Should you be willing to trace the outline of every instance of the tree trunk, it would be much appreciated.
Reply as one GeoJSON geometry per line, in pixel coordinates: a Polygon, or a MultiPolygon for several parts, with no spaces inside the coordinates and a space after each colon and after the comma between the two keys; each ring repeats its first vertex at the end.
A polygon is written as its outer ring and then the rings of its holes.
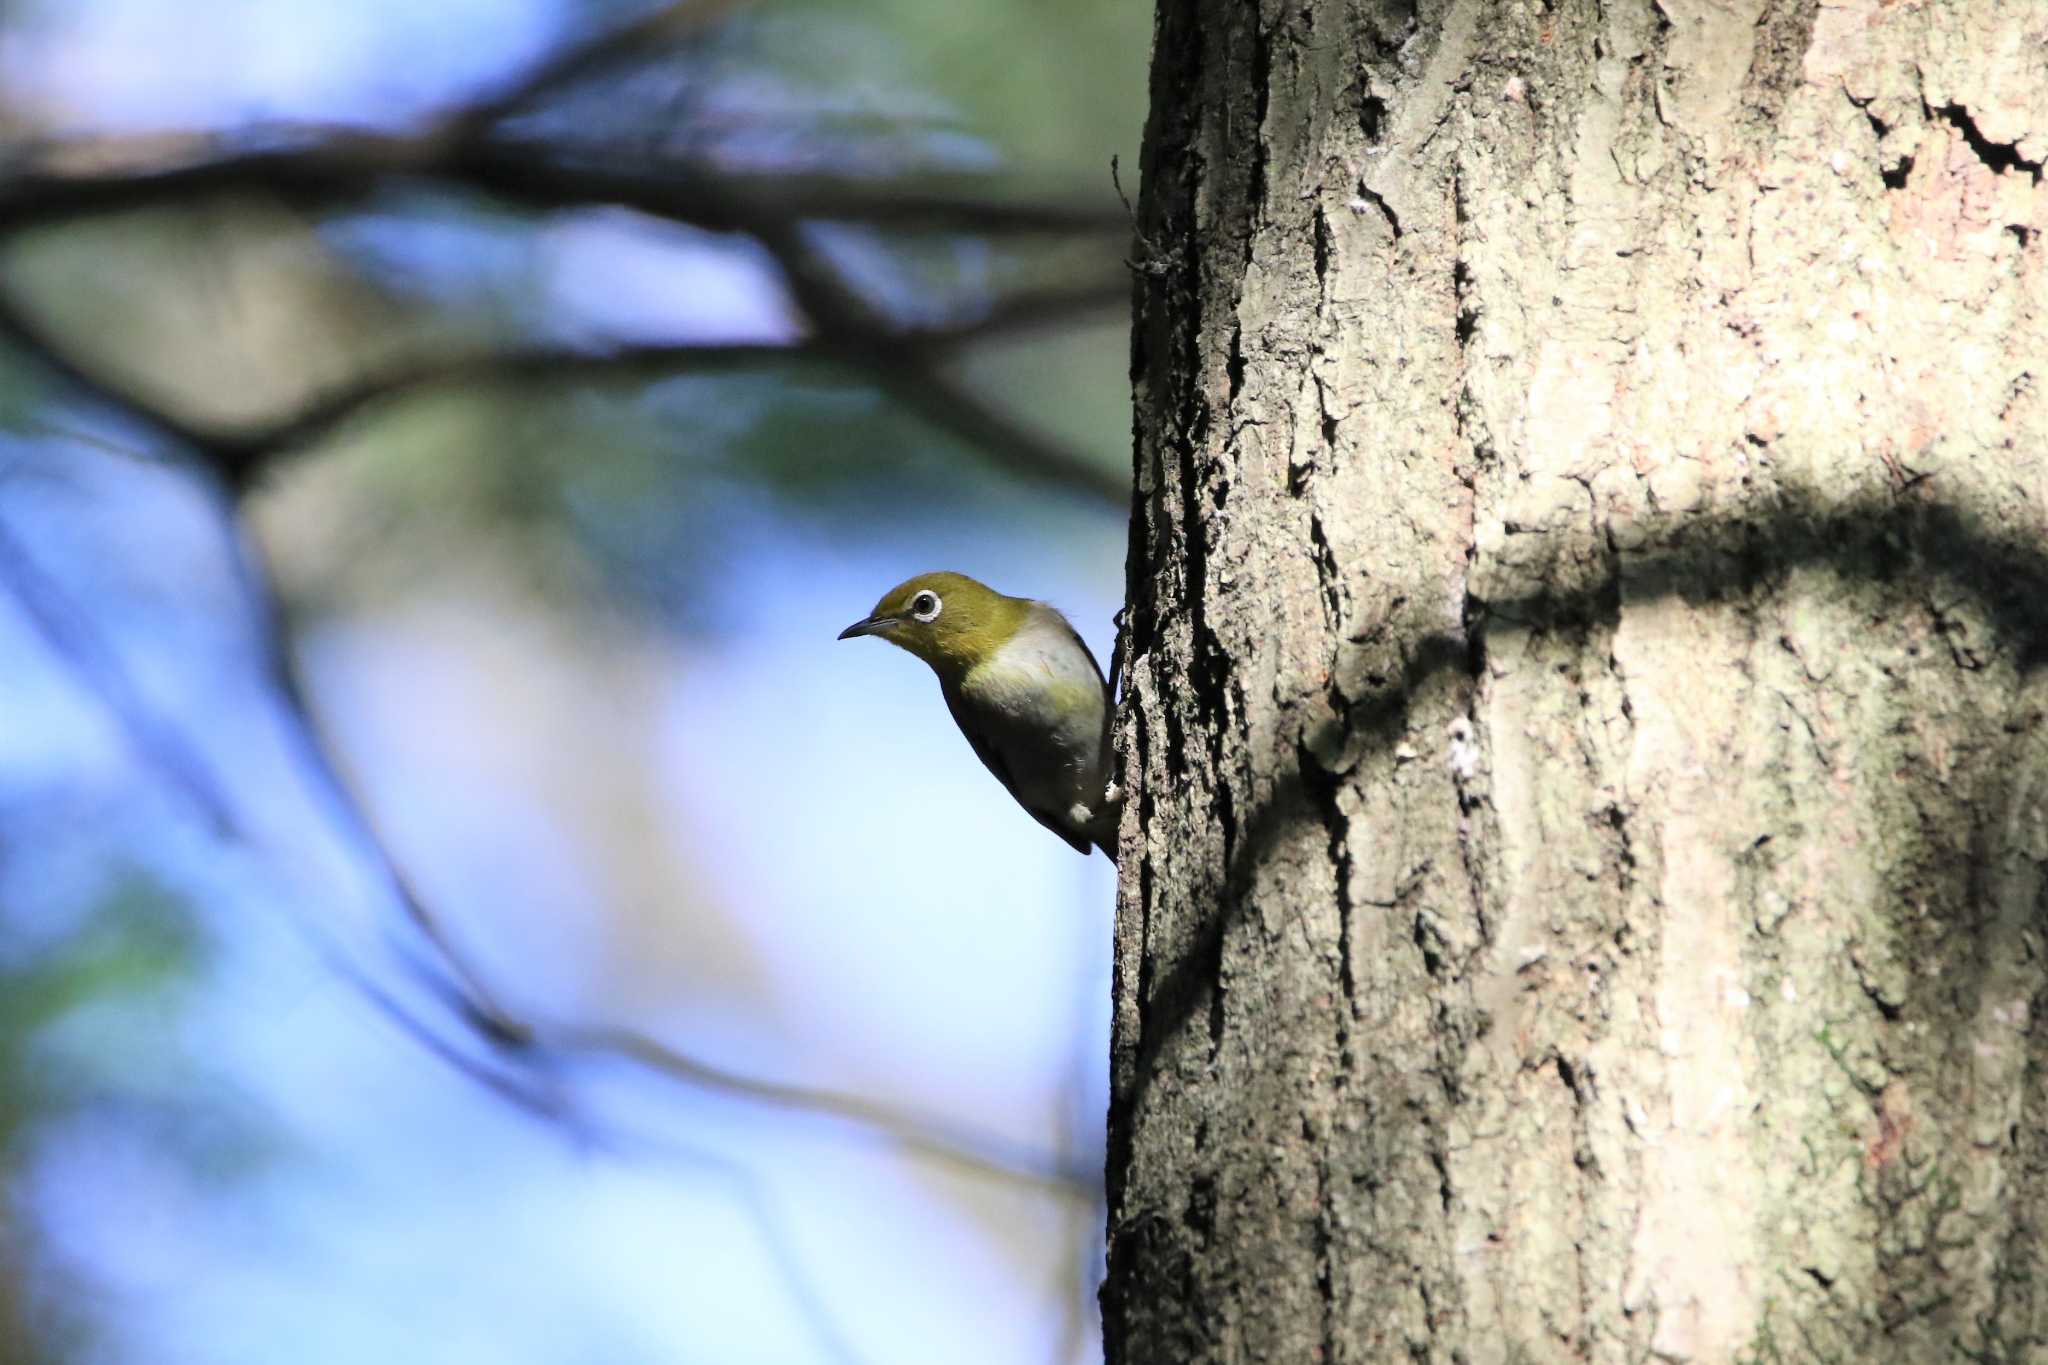
{"type": "Polygon", "coordinates": [[[2016,1361],[2048,1358],[2048,880],[2048,186],[2048,5],[2036,0],[1161,0],[1136,254],[1137,485],[1122,776],[1127,789],[1115,992],[1105,1333],[1109,1361],[2016,1361]]]}

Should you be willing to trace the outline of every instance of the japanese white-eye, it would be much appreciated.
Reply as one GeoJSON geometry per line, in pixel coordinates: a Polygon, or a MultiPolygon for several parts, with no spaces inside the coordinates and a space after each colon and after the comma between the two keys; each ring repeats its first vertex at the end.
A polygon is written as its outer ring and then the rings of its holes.
{"type": "Polygon", "coordinates": [[[838,639],[876,635],[924,660],[937,675],[949,712],[979,758],[1026,811],[1085,855],[1093,845],[1115,860],[1120,794],[1109,785],[1111,700],[1104,676],[1084,642],[1060,612],[1043,602],[1004,595],[965,575],[938,571],[913,577],[885,593],[868,616],[843,630],[838,639]]]}

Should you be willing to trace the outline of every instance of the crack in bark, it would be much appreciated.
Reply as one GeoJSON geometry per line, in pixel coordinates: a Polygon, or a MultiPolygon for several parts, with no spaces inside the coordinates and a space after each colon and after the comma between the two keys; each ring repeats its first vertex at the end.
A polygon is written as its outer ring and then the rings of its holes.
{"type": "Polygon", "coordinates": [[[1398,241],[1403,236],[1403,229],[1397,214],[1384,196],[1372,188],[1362,176],[1357,180],[1352,206],[1355,211],[1361,211],[1368,206],[1377,210],[1387,225],[1393,238],[1398,241]]]}
{"type": "Polygon", "coordinates": [[[1938,107],[1922,104],[1930,118],[1946,122],[1957,130],[1978,160],[1996,174],[2014,171],[2025,172],[2036,185],[2043,181],[2044,161],[2027,159],[2021,154],[2017,143],[1997,143],[1986,137],[1966,107],[1960,103],[1951,103],[1938,107]]]}
{"type": "MultiPolygon", "coordinates": [[[[1341,1359],[1343,1341],[1337,1311],[1336,1265],[1333,1228],[1334,1202],[1331,1196],[1326,1144],[1322,1144],[1315,1169],[1317,1185],[1315,1232],[1316,1285],[1321,1307],[1319,1365],[1328,1365],[1341,1359]]],[[[1304,1133],[1312,1143],[1314,1135],[1304,1133]]]]}
{"type": "Polygon", "coordinates": [[[1844,96],[1863,116],[1869,125],[1876,140],[1878,154],[1877,163],[1881,181],[1888,191],[1904,190],[1916,160],[1911,154],[1899,153],[1887,161],[1883,145],[1893,126],[1877,114],[1874,108],[1875,100],[1871,98],[1860,98],[1844,89],[1844,96]]]}
{"type": "Polygon", "coordinates": [[[1265,133],[1271,90],[1271,41],[1258,12],[1259,6],[1253,6],[1250,24],[1250,80],[1254,94],[1253,133],[1250,140],[1251,156],[1247,225],[1251,229],[1264,214],[1268,190],[1267,177],[1271,150],[1265,133]]]}
{"type": "Polygon", "coordinates": [[[1335,641],[1343,638],[1344,622],[1341,593],[1342,571],[1319,513],[1311,510],[1308,520],[1308,534],[1310,558],[1317,571],[1319,596],[1323,611],[1327,639],[1335,641]]]}

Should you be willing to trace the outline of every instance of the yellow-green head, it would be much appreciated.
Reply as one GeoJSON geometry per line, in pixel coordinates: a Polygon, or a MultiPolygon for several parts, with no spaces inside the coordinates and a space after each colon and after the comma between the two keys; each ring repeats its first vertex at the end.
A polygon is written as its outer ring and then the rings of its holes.
{"type": "Polygon", "coordinates": [[[886,592],[867,617],[843,630],[838,639],[867,635],[879,636],[924,660],[943,676],[958,680],[1015,636],[1027,619],[1032,604],[1029,599],[1006,596],[965,575],[945,571],[917,575],[886,592]]]}

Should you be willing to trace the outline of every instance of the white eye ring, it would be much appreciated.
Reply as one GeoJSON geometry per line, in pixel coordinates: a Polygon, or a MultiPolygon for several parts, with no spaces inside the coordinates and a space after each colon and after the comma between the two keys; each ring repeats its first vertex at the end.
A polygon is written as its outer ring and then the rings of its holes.
{"type": "Polygon", "coordinates": [[[911,614],[914,619],[927,623],[937,619],[942,609],[942,602],[937,594],[928,590],[922,590],[913,597],[911,605],[911,614]]]}

